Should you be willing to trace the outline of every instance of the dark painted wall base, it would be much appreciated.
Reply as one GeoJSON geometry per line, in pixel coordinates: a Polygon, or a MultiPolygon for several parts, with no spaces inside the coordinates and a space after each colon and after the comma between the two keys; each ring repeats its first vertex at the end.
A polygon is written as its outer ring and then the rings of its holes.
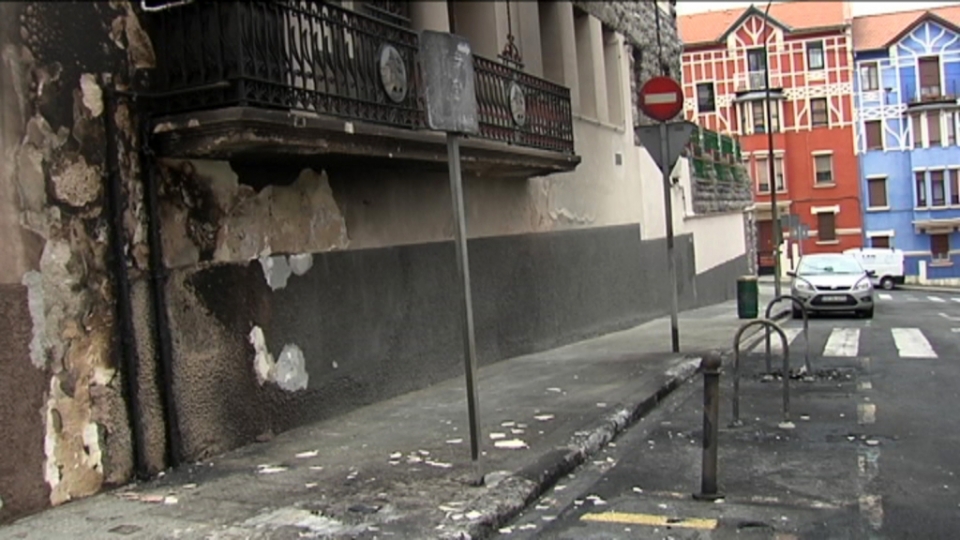
{"type": "MultiPolygon", "coordinates": [[[[195,459],[251,441],[258,436],[328,417],[462,374],[462,339],[459,308],[460,297],[452,242],[315,254],[312,268],[302,276],[291,276],[285,288],[270,291],[259,263],[225,265],[175,273],[170,284],[171,316],[175,336],[178,407],[182,419],[187,457],[195,459]],[[247,338],[254,325],[262,327],[271,353],[277,357],[285,344],[297,344],[303,351],[309,376],[309,389],[289,394],[270,382],[258,386],[253,369],[254,351],[247,338]],[[221,328],[212,333],[211,323],[221,328]]],[[[664,240],[641,241],[638,225],[559,232],[476,239],[469,242],[477,342],[481,365],[630,327],[668,313],[664,240]]],[[[736,277],[744,273],[747,261],[741,257],[696,277],[692,236],[676,238],[681,306],[687,308],[733,298],[736,277]]]]}

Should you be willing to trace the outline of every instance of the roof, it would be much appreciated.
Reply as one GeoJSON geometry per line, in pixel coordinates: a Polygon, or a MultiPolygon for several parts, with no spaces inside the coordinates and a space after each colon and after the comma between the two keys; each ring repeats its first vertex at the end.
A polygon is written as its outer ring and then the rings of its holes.
{"type": "Polygon", "coordinates": [[[951,5],[932,9],[923,9],[859,17],[853,19],[853,42],[855,51],[867,51],[887,48],[902,37],[910,30],[922,21],[930,19],[957,31],[960,24],[960,5],[951,5]]]}
{"type": "MultiPolygon", "coordinates": [[[[838,27],[850,23],[851,17],[848,2],[802,0],[798,1],[773,3],[770,7],[769,15],[772,23],[778,24],[791,33],[838,27]]],[[[715,43],[723,40],[727,33],[735,28],[751,12],[762,15],[766,5],[762,5],[743,8],[711,11],[681,16],[677,19],[678,29],[681,39],[685,45],[715,43]]]]}

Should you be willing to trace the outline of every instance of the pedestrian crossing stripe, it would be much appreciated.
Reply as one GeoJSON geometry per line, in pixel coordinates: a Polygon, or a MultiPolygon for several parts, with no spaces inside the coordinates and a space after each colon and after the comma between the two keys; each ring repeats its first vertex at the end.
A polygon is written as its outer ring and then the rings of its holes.
{"type": "Polygon", "coordinates": [[[882,300],[892,300],[892,295],[885,293],[880,293],[878,297],[882,300]]]}
{"type": "Polygon", "coordinates": [[[831,333],[824,349],[822,355],[826,357],[856,357],[858,353],[860,328],[835,328],[831,333]]]}
{"type": "Polygon", "coordinates": [[[681,518],[651,514],[616,512],[606,512],[604,513],[588,513],[580,517],[581,521],[622,524],[695,529],[704,530],[717,529],[718,520],[703,518],[681,518]]]}
{"type": "Polygon", "coordinates": [[[927,297],[930,301],[934,302],[939,303],[944,303],[945,301],[944,299],[936,296],[929,296],[927,297]]]}
{"type": "Polygon", "coordinates": [[[916,328],[893,328],[891,330],[895,343],[895,345],[901,357],[910,358],[937,358],[937,354],[933,350],[929,342],[924,336],[920,330],[916,328]]]}
{"type": "MultiPolygon", "coordinates": [[[[892,328],[890,331],[900,358],[939,358],[930,343],[919,328],[892,328]]],[[[826,357],[857,357],[859,353],[859,344],[861,328],[833,328],[820,355],[826,357]]],[[[794,341],[802,332],[802,328],[790,327],[783,329],[787,337],[787,343],[792,346],[794,341]]],[[[771,336],[771,353],[780,353],[782,349],[778,335],[774,333],[771,336]]],[[[759,343],[749,351],[753,353],[763,353],[765,345],[759,343]]],[[[952,329],[959,332],[960,329],[952,329]]]]}

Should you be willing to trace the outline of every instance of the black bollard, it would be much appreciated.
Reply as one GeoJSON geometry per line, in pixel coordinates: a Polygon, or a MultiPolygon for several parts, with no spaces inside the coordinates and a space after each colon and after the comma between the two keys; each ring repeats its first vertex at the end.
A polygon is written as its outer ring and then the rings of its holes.
{"type": "Polygon", "coordinates": [[[719,391],[720,370],[722,362],[720,354],[716,352],[709,352],[701,361],[704,383],[704,396],[702,478],[700,493],[694,494],[695,499],[712,501],[723,497],[718,491],[718,453],[719,391]]]}

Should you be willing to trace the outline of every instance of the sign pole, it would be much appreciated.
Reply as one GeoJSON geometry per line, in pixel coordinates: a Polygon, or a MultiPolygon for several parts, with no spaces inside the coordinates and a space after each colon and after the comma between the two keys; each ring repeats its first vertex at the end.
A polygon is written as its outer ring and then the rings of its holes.
{"type": "Polygon", "coordinates": [[[469,259],[466,238],[465,212],[459,148],[459,136],[454,133],[447,133],[447,146],[451,193],[452,197],[458,272],[462,289],[461,317],[463,324],[467,399],[468,412],[471,441],[471,456],[473,461],[477,461],[479,456],[479,412],[476,379],[477,364],[473,314],[472,307],[472,294],[470,282],[469,259]]]}
{"type": "MultiPolygon", "coordinates": [[[[471,457],[477,473],[480,474],[480,427],[477,379],[477,362],[469,262],[460,153],[460,136],[479,132],[478,110],[472,52],[468,40],[454,34],[425,30],[420,33],[420,66],[425,88],[427,123],[431,130],[446,132],[448,160],[458,274],[461,287],[461,324],[463,339],[468,419],[471,442],[471,457]]],[[[404,81],[411,76],[402,68],[397,80],[404,81]]]]}
{"type": "Polygon", "coordinates": [[[674,238],[671,183],[670,148],[666,122],[660,122],[661,154],[661,164],[664,199],[668,270],[670,286],[671,306],[671,337],[672,351],[676,353],[680,352],[678,315],[679,309],[678,303],[677,282],[674,238]]]}

